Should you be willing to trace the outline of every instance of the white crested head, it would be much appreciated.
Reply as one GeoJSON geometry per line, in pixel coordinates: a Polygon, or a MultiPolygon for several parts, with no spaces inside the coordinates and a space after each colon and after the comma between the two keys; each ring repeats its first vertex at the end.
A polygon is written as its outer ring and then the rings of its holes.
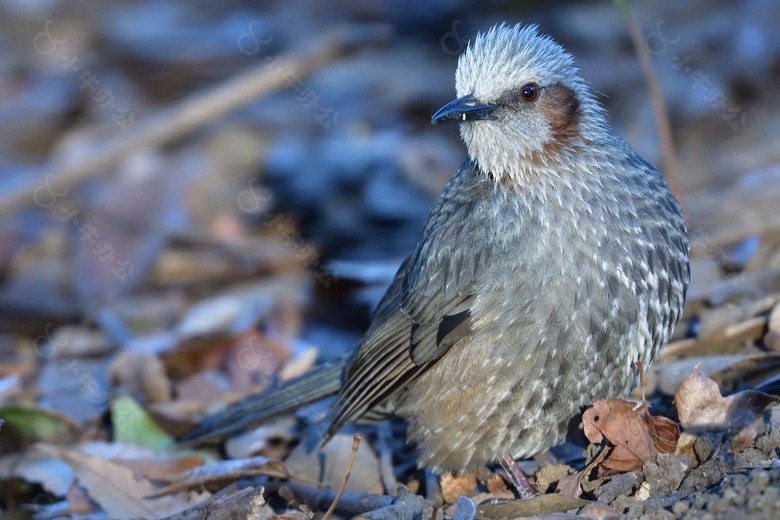
{"type": "Polygon", "coordinates": [[[577,71],[574,65],[573,57],[549,37],[538,34],[538,27],[534,25],[523,26],[519,24],[511,26],[503,23],[493,27],[486,33],[480,33],[460,57],[456,74],[456,91],[458,98],[470,94],[480,101],[490,102],[498,100],[508,90],[519,87],[525,83],[532,82],[542,85],[575,80],[577,71]]]}
{"type": "Polygon", "coordinates": [[[489,116],[461,122],[461,134],[471,157],[487,173],[497,178],[507,176],[520,182],[530,169],[553,164],[566,155],[567,151],[600,137],[606,127],[603,109],[577,72],[572,56],[550,38],[539,34],[535,25],[524,26],[500,24],[477,36],[460,57],[456,75],[457,97],[472,96],[471,104],[495,106],[489,116]]]}

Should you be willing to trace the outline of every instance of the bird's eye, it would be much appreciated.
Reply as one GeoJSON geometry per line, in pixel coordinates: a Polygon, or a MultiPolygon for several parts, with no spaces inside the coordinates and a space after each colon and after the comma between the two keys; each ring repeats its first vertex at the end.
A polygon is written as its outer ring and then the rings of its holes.
{"type": "Polygon", "coordinates": [[[538,85],[534,83],[528,83],[523,86],[520,91],[522,99],[527,102],[533,102],[537,100],[539,96],[540,89],[538,85]]]}

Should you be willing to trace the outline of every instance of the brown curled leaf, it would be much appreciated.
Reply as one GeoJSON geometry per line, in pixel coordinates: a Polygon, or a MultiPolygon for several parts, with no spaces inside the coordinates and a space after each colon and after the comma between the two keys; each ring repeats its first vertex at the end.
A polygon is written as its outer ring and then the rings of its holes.
{"type": "Polygon", "coordinates": [[[732,451],[738,452],[751,445],[764,426],[763,411],[767,406],[777,401],[777,397],[751,390],[745,390],[724,398],[721,393],[717,383],[702,373],[699,363],[690,375],[682,384],[674,398],[683,432],[677,447],[676,453],[694,455],[693,446],[697,437],[715,432],[728,432],[732,451]]]}
{"type": "Polygon", "coordinates": [[[637,406],[633,403],[619,399],[605,399],[594,402],[593,406],[583,413],[584,433],[589,440],[594,443],[601,443],[605,438],[614,448],[602,464],[602,467],[612,473],[625,472],[642,467],[645,461],[654,459],[657,452],[652,438],[647,428],[643,415],[646,409],[646,405],[637,406]]]}

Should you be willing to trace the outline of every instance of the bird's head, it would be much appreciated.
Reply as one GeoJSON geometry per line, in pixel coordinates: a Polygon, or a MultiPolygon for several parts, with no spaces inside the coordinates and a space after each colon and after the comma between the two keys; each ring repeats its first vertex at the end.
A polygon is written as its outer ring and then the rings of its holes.
{"type": "Polygon", "coordinates": [[[433,123],[461,122],[461,134],[471,158],[487,173],[497,178],[508,177],[517,180],[526,178],[541,167],[554,165],[571,151],[585,144],[589,138],[596,139],[605,126],[603,110],[581,78],[577,75],[572,56],[550,38],[538,34],[536,26],[509,26],[501,24],[478,36],[460,57],[456,75],[457,99],[442,107],[433,117],[433,123]]]}

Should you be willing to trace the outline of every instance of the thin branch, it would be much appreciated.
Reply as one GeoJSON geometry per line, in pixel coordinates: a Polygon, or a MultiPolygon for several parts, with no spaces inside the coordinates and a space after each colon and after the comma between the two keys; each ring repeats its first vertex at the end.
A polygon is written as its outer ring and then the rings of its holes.
{"type": "MultiPolygon", "coordinates": [[[[286,482],[276,481],[266,482],[265,487],[268,492],[279,494],[285,488],[292,492],[297,503],[305,504],[315,511],[324,509],[335,501],[336,492],[330,489],[308,485],[293,480],[286,482]]],[[[346,491],[342,496],[336,508],[340,511],[353,516],[392,505],[398,498],[387,495],[346,491]]]]}
{"type": "Polygon", "coordinates": [[[647,402],[645,394],[645,389],[644,370],[643,363],[639,360],[635,360],[635,364],[638,370],[641,393],[642,402],[645,403],[647,402]]]}
{"type": "Polygon", "coordinates": [[[362,435],[358,434],[355,434],[353,440],[352,450],[345,474],[343,478],[342,483],[333,502],[322,518],[322,520],[328,520],[336,508],[346,488],[358,451],[360,443],[362,440],[362,435]]]}
{"type": "MultiPolygon", "coordinates": [[[[106,172],[120,158],[145,147],[159,147],[176,140],[219,118],[224,116],[282,88],[289,80],[286,74],[266,69],[265,64],[259,64],[204,92],[194,94],[174,106],[122,130],[107,138],[90,143],[87,150],[79,153],[77,158],[56,156],[20,186],[0,194],[0,214],[7,214],[32,204],[36,188],[46,185],[55,193],[66,195],[67,189],[106,172]]],[[[390,30],[385,26],[361,26],[349,25],[326,33],[301,50],[284,55],[280,63],[284,70],[293,70],[303,79],[321,68],[389,38],[390,30]]]]}
{"type": "Polygon", "coordinates": [[[660,84],[644,41],[641,29],[634,17],[626,0],[613,0],[623,15],[629,35],[640,62],[654,112],[659,139],[661,144],[665,175],[672,191],[683,206],[682,191],[678,160],[670,120],[660,84]]]}

